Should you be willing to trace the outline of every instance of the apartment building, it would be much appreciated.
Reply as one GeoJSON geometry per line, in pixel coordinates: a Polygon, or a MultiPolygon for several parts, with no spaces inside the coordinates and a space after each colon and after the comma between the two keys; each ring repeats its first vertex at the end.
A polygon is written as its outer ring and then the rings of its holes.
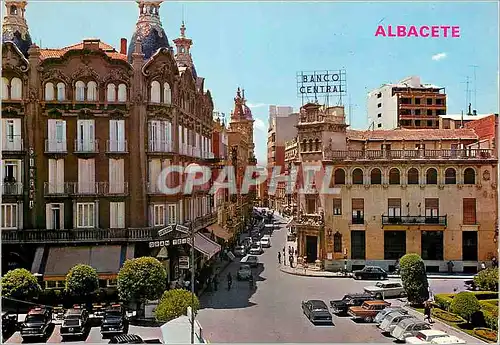
{"type": "Polygon", "coordinates": [[[411,76],[395,84],[385,84],[378,88],[368,93],[367,108],[368,122],[372,129],[377,130],[388,130],[398,128],[413,128],[417,129],[434,128],[440,128],[439,125],[440,116],[446,114],[446,96],[445,89],[431,84],[421,84],[420,77],[416,76],[411,76]]]}
{"type": "MultiPolygon", "coordinates": [[[[119,51],[98,39],[87,39],[74,45],[58,49],[42,49],[31,43],[25,16],[27,1],[7,0],[3,30],[2,125],[2,248],[4,255],[4,270],[15,267],[25,267],[43,275],[44,280],[62,283],[69,268],[76,263],[89,263],[97,269],[103,281],[112,284],[124,259],[145,255],[161,257],[169,273],[169,280],[177,279],[182,273],[178,266],[178,257],[188,252],[190,246],[186,240],[187,229],[191,228],[196,232],[194,245],[197,250],[197,267],[201,267],[220,249],[219,245],[201,233],[203,229],[217,222],[213,199],[204,190],[196,190],[186,195],[179,191],[166,196],[159,187],[158,180],[162,170],[172,165],[215,164],[212,142],[213,122],[212,117],[213,105],[210,92],[204,89],[204,78],[198,76],[190,52],[192,41],[186,37],[183,24],[174,52],[161,25],[159,14],[160,2],[139,1],[139,18],[127,52],[127,39],[122,39],[119,51]]],[[[183,174],[169,174],[164,181],[171,188],[183,182],[183,174]]]]}
{"type": "Polygon", "coordinates": [[[410,129],[363,131],[346,129],[343,107],[325,108],[317,104],[306,104],[301,108],[298,130],[299,155],[294,163],[299,167],[319,165],[333,169],[329,187],[339,187],[339,194],[322,194],[318,183],[298,195],[298,211],[292,224],[297,230],[299,256],[304,257],[307,262],[321,266],[328,270],[339,270],[347,260],[348,269],[356,269],[365,265],[377,265],[390,270],[402,255],[413,252],[421,255],[429,272],[447,271],[447,261],[453,261],[455,271],[476,272],[481,262],[496,256],[498,236],[497,223],[498,211],[496,137],[488,141],[478,148],[484,134],[478,128],[450,129],[410,129]]]}

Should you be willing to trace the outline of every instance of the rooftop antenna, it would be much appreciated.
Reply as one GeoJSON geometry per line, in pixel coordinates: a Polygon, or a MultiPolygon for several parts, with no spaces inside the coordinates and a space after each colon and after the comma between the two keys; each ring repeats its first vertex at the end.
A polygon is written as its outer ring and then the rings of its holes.
{"type": "Polygon", "coordinates": [[[477,92],[476,75],[476,69],[480,66],[476,65],[469,65],[469,67],[473,68],[473,74],[474,82],[473,80],[474,86],[474,90],[473,88],[474,96],[474,109],[477,109],[477,92]]]}
{"type": "Polygon", "coordinates": [[[465,109],[467,112],[468,108],[470,95],[469,85],[469,81],[470,77],[468,76],[466,76],[466,82],[465,80],[466,88],[465,93],[467,94],[465,96],[466,100],[466,105],[465,109]]]}

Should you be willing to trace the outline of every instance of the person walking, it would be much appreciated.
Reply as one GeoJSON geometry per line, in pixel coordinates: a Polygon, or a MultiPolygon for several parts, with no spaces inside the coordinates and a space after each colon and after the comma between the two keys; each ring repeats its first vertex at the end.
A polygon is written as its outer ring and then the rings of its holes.
{"type": "Polygon", "coordinates": [[[232,276],[230,272],[228,272],[227,276],[228,292],[231,288],[232,282],[232,276]]]}
{"type": "Polygon", "coordinates": [[[486,269],[486,265],[485,262],[482,262],[481,265],[481,270],[485,270],[486,269]]]}
{"type": "Polygon", "coordinates": [[[285,254],[286,256],[285,245],[283,248],[283,263],[285,267],[286,265],[286,258],[285,254]]]}
{"type": "Polygon", "coordinates": [[[431,301],[427,300],[424,304],[424,312],[425,318],[424,316],[424,321],[428,321],[429,323],[433,323],[433,322],[431,317],[432,305],[431,301]]]}
{"type": "Polygon", "coordinates": [[[278,252],[278,263],[281,264],[281,252],[278,252]]]}
{"type": "Polygon", "coordinates": [[[290,267],[293,268],[293,264],[294,260],[292,253],[289,257],[289,259],[290,267]]]}
{"type": "Polygon", "coordinates": [[[498,258],[494,257],[491,259],[492,267],[494,268],[498,267],[498,264],[497,259],[498,258]]]}

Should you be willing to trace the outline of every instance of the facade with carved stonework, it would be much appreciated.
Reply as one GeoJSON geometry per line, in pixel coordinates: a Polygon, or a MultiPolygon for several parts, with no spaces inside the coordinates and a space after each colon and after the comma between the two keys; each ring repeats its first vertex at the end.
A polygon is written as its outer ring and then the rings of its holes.
{"type": "MultiPolygon", "coordinates": [[[[172,224],[191,226],[196,232],[197,266],[200,267],[221,248],[201,233],[217,220],[213,199],[203,190],[195,190],[186,196],[180,191],[166,196],[156,183],[162,170],[171,165],[214,164],[212,137],[214,123],[212,117],[213,105],[210,92],[204,89],[204,78],[197,75],[190,52],[192,41],[186,37],[184,23],[174,51],[170,45],[159,18],[160,2],[138,1],[140,11],[132,41],[127,49],[126,39],[122,39],[120,51],[97,39],[89,39],[68,47],[53,49],[40,48],[31,43],[24,15],[27,1],[8,0],[3,30],[2,74],[2,242],[4,269],[21,266],[42,274],[47,281],[62,281],[68,269],[76,263],[89,263],[97,269],[102,279],[112,284],[120,266],[126,258],[162,253],[161,258],[169,271],[169,279],[179,278],[178,257],[185,254],[189,248],[185,241],[175,246],[172,239],[184,235],[175,231],[157,232],[172,224]]],[[[165,182],[170,188],[182,182],[185,177],[181,174],[169,174],[165,182]]]]}
{"type": "Polygon", "coordinates": [[[455,271],[475,272],[482,261],[489,262],[497,253],[497,208],[498,202],[496,140],[484,140],[481,134],[473,129],[413,129],[362,131],[346,129],[343,107],[325,108],[317,104],[306,104],[301,109],[298,130],[298,156],[294,164],[298,166],[318,166],[318,171],[311,174],[315,181],[322,181],[326,170],[331,169],[328,187],[335,187],[332,194],[321,194],[321,183],[315,183],[303,193],[297,193],[298,209],[292,224],[298,236],[298,252],[311,265],[321,266],[329,271],[342,269],[346,260],[349,269],[355,269],[368,265],[378,265],[386,269],[393,269],[396,260],[406,253],[417,253],[422,256],[429,272],[446,271],[448,262],[453,261],[455,271]]]}

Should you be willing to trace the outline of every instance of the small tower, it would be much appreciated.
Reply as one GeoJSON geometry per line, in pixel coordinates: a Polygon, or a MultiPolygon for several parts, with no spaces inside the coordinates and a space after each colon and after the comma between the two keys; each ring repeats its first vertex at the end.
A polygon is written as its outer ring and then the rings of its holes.
{"type": "Polygon", "coordinates": [[[186,37],[185,34],[186,29],[184,21],[183,21],[180,28],[180,37],[173,40],[173,41],[176,46],[176,50],[175,59],[179,67],[189,67],[192,71],[194,78],[197,76],[193,61],[191,56],[190,49],[192,45],[192,40],[186,37]]]}
{"type": "Polygon", "coordinates": [[[32,44],[32,40],[30,36],[25,14],[27,4],[27,0],[5,0],[5,14],[2,29],[2,42],[13,42],[26,57],[28,56],[28,50],[32,44]]]}

